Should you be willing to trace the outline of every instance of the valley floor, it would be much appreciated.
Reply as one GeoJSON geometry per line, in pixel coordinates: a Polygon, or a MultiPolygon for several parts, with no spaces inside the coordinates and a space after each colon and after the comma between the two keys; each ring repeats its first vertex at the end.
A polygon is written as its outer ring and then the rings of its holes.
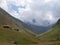
{"type": "MultiPolygon", "coordinates": [[[[60,45],[60,41],[56,41],[54,42],[40,42],[36,44],[26,44],[28,45],[60,45]]],[[[4,43],[0,43],[0,45],[22,45],[22,44],[14,44],[8,43],[2,42],[4,43]]],[[[26,45],[24,43],[23,45],[26,45]]]]}
{"type": "Polygon", "coordinates": [[[56,41],[54,42],[40,42],[37,44],[30,44],[33,45],[60,45],[60,41],[56,41]]]}

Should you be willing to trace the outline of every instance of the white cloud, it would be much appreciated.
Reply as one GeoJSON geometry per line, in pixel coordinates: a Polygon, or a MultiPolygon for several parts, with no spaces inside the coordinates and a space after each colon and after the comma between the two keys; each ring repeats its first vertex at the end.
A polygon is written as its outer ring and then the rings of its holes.
{"type": "Polygon", "coordinates": [[[45,2],[49,2],[53,0],[45,0],[45,2]]]}
{"type": "Polygon", "coordinates": [[[10,3],[14,3],[12,4],[19,6],[20,4],[24,4],[24,0],[6,0],[10,3]]]}
{"type": "Polygon", "coordinates": [[[6,10],[7,12],[8,8],[6,0],[0,0],[1,2],[0,3],[0,7],[6,10]]]}
{"type": "Polygon", "coordinates": [[[14,10],[13,9],[13,13],[11,10],[10,14],[15,17],[18,18],[20,17],[18,13],[14,10]]]}
{"type": "MultiPolygon", "coordinates": [[[[59,17],[60,19],[59,13],[60,15],[60,9],[59,11],[60,7],[59,9],[60,5],[60,1],[58,0],[1,0],[0,7],[4,8],[6,10],[13,16],[23,21],[32,23],[32,24],[39,25],[46,25],[45,23],[43,22],[49,22],[49,24],[52,24],[56,22],[59,17]],[[15,11],[12,7],[8,7],[12,5],[12,4],[16,6],[17,7],[18,7],[15,11]],[[20,5],[25,6],[25,8],[21,8],[18,6],[22,6],[20,5]],[[33,23],[33,21],[31,20],[35,19],[36,21],[36,23],[33,23]],[[19,13],[17,13],[18,10],[19,13]],[[11,10],[12,10],[12,11],[11,12],[11,10]]],[[[47,27],[48,25],[47,23],[47,25],[47,27]]]]}

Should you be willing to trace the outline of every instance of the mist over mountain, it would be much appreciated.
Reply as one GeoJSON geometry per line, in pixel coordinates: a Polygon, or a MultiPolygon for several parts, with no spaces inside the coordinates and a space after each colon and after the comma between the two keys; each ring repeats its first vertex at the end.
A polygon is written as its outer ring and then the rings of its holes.
{"type": "MultiPolygon", "coordinates": [[[[58,19],[58,21],[56,23],[51,29],[44,33],[38,36],[39,39],[45,41],[51,41],[49,42],[55,41],[60,41],[60,19],[58,19]]],[[[58,43],[56,44],[58,45],[58,43]]],[[[59,43],[60,43],[60,42],[59,42],[59,43]]]]}
{"type": "MultiPolygon", "coordinates": [[[[59,45],[60,45],[60,19],[55,23],[51,25],[49,25],[49,22],[46,22],[45,21],[45,25],[47,23],[48,24],[48,26],[44,25],[44,26],[39,25],[41,26],[39,26],[32,24],[29,22],[27,22],[25,23],[18,19],[11,16],[11,15],[1,8],[0,9],[0,44],[3,45],[20,45],[21,44],[28,45],[32,44],[33,45],[42,45],[40,44],[45,45],[50,45],[51,42],[52,45],[56,45],[54,44],[59,45]]],[[[34,23],[36,23],[36,20],[34,19],[31,21],[34,23]]]]}
{"type": "Polygon", "coordinates": [[[29,23],[25,23],[24,26],[31,30],[33,32],[37,34],[40,34],[45,32],[52,28],[54,25],[53,23],[53,25],[45,26],[37,26],[29,23]]]}
{"type": "Polygon", "coordinates": [[[0,8],[1,7],[9,13],[14,17],[15,17],[24,22],[28,22],[27,23],[29,22],[34,25],[39,26],[46,26],[51,25],[57,22],[57,21],[60,17],[59,13],[60,15],[60,0],[34,0],[36,1],[32,0],[17,0],[19,1],[15,0],[1,0],[0,4],[0,8]],[[22,4],[22,2],[23,2],[23,3],[22,4]],[[4,4],[3,5],[3,3],[4,3],[4,4]],[[34,20],[36,21],[33,21],[34,20]],[[34,23],[33,24],[33,22],[34,22],[34,23]]]}
{"type": "MultiPolygon", "coordinates": [[[[15,18],[16,21],[17,21],[17,25],[20,26],[20,22],[23,24],[23,26],[31,30],[30,31],[34,32],[34,33],[36,33],[36,34],[40,34],[47,31],[47,30],[51,29],[53,25],[46,26],[47,24],[45,26],[38,26],[30,23],[30,22],[29,23],[27,22],[24,23],[18,19],[15,18]]],[[[36,23],[36,20],[35,19],[32,20],[33,23],[36,23]]],[[[46,22],[47,23],[49,24],[49,22],[46,22]]],[[[44,22],[45,22],[45,21],[44,22]]],[[[15,22],[16,23],[16,22],[15,22]]]]}

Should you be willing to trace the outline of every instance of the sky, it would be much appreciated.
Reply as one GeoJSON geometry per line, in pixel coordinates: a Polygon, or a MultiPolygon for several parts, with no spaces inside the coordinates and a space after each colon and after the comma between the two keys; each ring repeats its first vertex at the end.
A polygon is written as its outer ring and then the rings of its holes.
{"type": "Polygon", "coordinates": [[[9,13],[16,18],[17,18],[22,21],[25,22],[26,22],[39,26],[46,26],[51,25],[55,23],[56,23],[56,22],[60,17],[60,0],[0,0],[0,7],[7,11],[9,13]]]}

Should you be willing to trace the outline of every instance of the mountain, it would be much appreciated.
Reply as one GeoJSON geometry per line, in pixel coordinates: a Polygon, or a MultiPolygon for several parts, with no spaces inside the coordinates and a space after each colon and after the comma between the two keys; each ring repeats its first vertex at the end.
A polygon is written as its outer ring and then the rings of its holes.
{"type": "Polygon", "coordinates": [[[31,44],[34,45],[60,45],[60,18],[55,25],[54,23],[54,26],[49,30],[43,33],[36,36],[35,39],[37,39],[38,43],[36,44],[31,44]]]}
{"type": "Polygon", "coordinates": [[[45,26],[39,26],[31,24],[26,22],[24,25],[25,27],[29,29],[33,32],[37,34],[40,34],[45,32],[52,28],[52,27],[54,24],[53,25],[45,26]]]}
{"type": "Polygon", "coordinates": [[[40,40],[41,41],[54,41],[52,42],[56,41],[60,41],[60,18],[55,25],[54,24],[53,28],[46,32],[38,36],[38,37],[40,40]]]}
{"type": "Polygon", "coordinates": [[[41,28],[40,28],[40,26],[36,26],[29,23],[28,23],[27,24],[11,16],[9,13],[6,12],[5,10],[3,10],[2,8],[0,8],[0,45],[30,45],[31,44],[31,45],[60,45],[60,19],[57,22],[56,24],[54,24],[54,26],[52,28],[51,27],[43,27],[41,26],[41,28]],[[47,28],[47,30],[45,30],[45,28],[47,28]],[[44,28],[44,30],[42,29],[41,28],[44,28]],[[32,32],[32,30],[34,31],[32,32]],[[39,33],[41,33],[40,35],[39,33]],[[38,35],[37,35],[38,32],[38,35]],[[38,28],[36,29],[36,28],[38,28]],[[51,28],[51,29],[50,28],[51,28]],[[49,30],[48,30],[49,29],[49,30]],[[37,31],[37,32],[36,32],[37,31]],[[40,31],[40,32],[39,31],[40,31]],[[34,32],[34,33],[33,33],[34,32]],[[35,33],[36,33],[36,34],[35,33]],[[57,42],[56,42],[57,41],[57,42]],[[50,44],[51,43],[51,44],[50,44]]]}
{"type": "Polygon", "coordinates": [[[34,38],[36,35],[28,29],[24,27],[23,23],[24,24],[22,21],[21,21],[13,17],[4,10],[1,8],[0,9],[0,45],[6,45],[10,44],[8,45],[17,44],[24,44],[28,45],[26,44],[36,43],[36,40],[35,42],[34,38]]]}
{"type": "Polygon", "coordinates": [[[60,25],[60,19],[59,19],[56,24],[56,25],[60,25]]]}

